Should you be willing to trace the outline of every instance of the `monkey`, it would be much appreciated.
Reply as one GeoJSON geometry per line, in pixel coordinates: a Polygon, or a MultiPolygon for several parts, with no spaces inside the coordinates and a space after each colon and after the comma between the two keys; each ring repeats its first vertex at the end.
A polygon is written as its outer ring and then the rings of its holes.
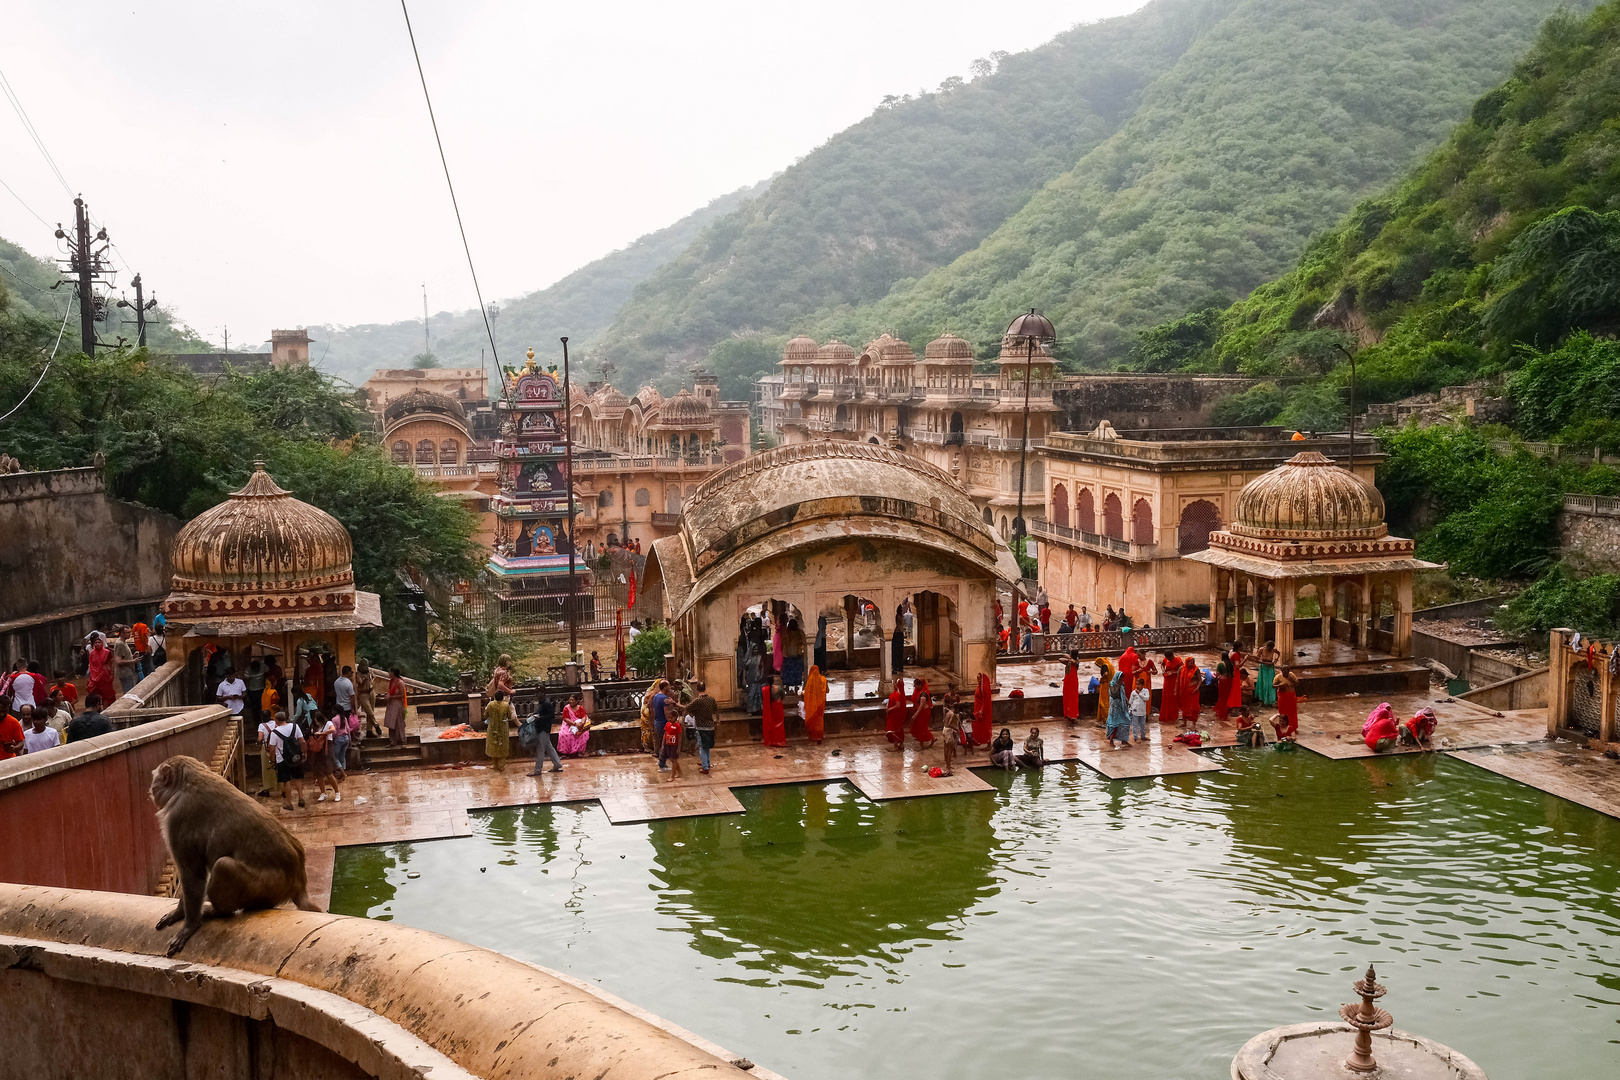
{"type": "Polygon", "coordinates": [[[178,874],[181,893],[178,906],[155,925],[160,930],[184,919],[184,925],[169,944],[165,955],[172,957],[181,950],[207,917],[225,918],[240,910],[266,909],[290,900],[300,910],[318,912],[322,909],[308,898],[304,846],[271,814],[198,759],[178,754],[165,760],[153,771],[150,792],[166,842],[178,874]],[[205,899],[212,909],[204,915],[205,899]]]}

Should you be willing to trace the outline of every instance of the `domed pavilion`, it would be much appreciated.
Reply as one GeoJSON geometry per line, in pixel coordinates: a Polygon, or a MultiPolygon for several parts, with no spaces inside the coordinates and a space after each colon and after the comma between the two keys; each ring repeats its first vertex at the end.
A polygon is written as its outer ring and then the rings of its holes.
{"type": "Polygon", "coordinates": [[[741,705],[739,629],[746,615],[759,614],[771,625],[797,620],[807,642],[814,642],[821,617],[829,622],[828,667],[874,674],[886,689],[893,679],[892,650],[897,610],[907,605],[905,663],[930,679],[972,688],[980,671],[995,675],[996,643],[993,611],[998,583],[1018,581],[1020,572],[1009,548],[947,473],[908,454],[864,443],[826,440],[780,447],[742,460],[698,487],[680,519],[679,532],[654,543],[637,603],[637,614],[662,618],[673,630],[675,663],[681,673],[701,677],[723,708],[741,705]]]}
{"type": "Polygon", "coordinates": [[[161,606],[168,625],[168,653],[171,660],[186,660],[201,675],[204,664],[221,650],[229,652],[236,670],[245,673],[250,654],[277,653],[291,676],[298,651],[331,653],[339,666],[355,663],[355,631],[382,625],[379,596],[354,589],[352,539],[338,519],[282,490],[258,462],[246,484],[225,501],[197,516],[180,530],[173,545],[171,591],[161,606]]]}
{"type": "MultiPolygon", "coordinates": [[[[1440,566],[1414,558],[1414,541],[1388,535],[1383,498],[1376,488],[1317,451],[1305,451],[1247,484],[1237,496],[1231,525],[1209,535],[1208,549],[1182,556],[1211,566],[1211,608],[1217,642],[1236,637],[1255,642],[1273,638],[1286,663],[1297,659],[1295,609],[1302,589],[1314,591],[1321,611],[1321,643],[1343,636],[1359,652],[1381,652],[1400,659],[1411,655],[1412,573],[1440,566]],[[1236,625],[1229,631],[1226,622],[1228,596],[1235,601],[1236,625]],[[1380,626],[1385,609],[1393,613],[1393,629],[1385,632],[1380,626]],[[1275,628],[1267,623],[1268,600],[1275,604],[1275,628]],[[1245,609],[1253,615],[1245,632],[1245,609]]],[[[1318,662],[1326,662],[1328,652],[1318,647],[1318,662]]]]}

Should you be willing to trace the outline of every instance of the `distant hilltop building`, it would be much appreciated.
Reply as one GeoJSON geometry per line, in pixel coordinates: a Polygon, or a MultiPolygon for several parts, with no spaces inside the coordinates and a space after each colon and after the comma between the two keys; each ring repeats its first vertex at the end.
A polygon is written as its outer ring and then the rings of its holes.
{"type": "Polygon", "coordinates": [[[251,352],[185,353],[173,354],[170,359],[200,375],[216,375],[224,373],[226,363],[238,368],[260,367],[266,363],[274,367],[309,366],[309,346],[312,341],[304,327],[290,330],[274,330],[268,342],[271,347],[269,353],[251,352]]]}

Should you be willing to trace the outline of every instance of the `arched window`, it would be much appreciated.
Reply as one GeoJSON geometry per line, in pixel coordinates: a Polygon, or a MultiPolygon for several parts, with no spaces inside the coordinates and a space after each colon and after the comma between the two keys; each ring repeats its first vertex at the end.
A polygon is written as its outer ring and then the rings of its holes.
{"type": "Polygon", "coordinates": [[[392,447],[392,456],[394,461],[398,463],[408,463],[410,459],[410,448],[408,443],[404,440],[397,440],[392,447]]]}
{"type": "Polygon", "coordinates": [[[1051,496],[1052,519],[1055,524],[1061,526],[1069,526],[1069,518],[1068,493],[1065,484],[1059,483],[1054,486],[1051,496]]]}
{"type": "Polygon", "coordinates": [[[609,489],[605,489],[598,494],[597,501],[597,505],[601,508],[611,508],[614,504],[614,499],[613,492],[609,489]]]}
{"type": "Polygon", "coordinates": [[[983,517],[986,524],[994,527],[995,521],[993,511],[988,506],[983,509],[983,517]]]}
{"type": "Polygon", "coordinates": [[[1000,532],[1003,539],[1006,540],[1010,538],[1010,527],[1008,519],[1006,515],[1002,515],[1000,527],[1000,532]]]}
{"type": "Polygon", "coordinates": [[[1183,508],[1178,528],[1178,552],[1183,555],[1206,550],[1209,545],[1209,534],[1221,527],[1219,511],[1214,504],[1206,500],[1196,500],[1183,508]]]}
{"type": "Polygon", "coordinates": [[[1151,506],[1148,500],[1144,498],[1139,498],[1134,502],[1132,517],[1132,542],[1139,545],[1150,545],[1155,542],[1153,528],[1153,518],[1151,506]]]}
{"type": "Polygon", "coordinates": [[[666,489],[665,512],[671,514],[678,514],[682,512],[682,497],[680,488],[676,486],[671,486],[666,489]]]}
{"type": "Polygon", "coordinates": [[[1113,539],[1124,540],[1124,532],[1122,504],[1118,494],[1110,493],[1105,497],[1104,506],[1104,531],[1107,536],[1113,539]]]}
{"type": "Polygon", "coordinates": [[[950,417],[949,422],[949,432],[959,434],[963,432],[963,416],[961,412],[953,412],[950,417]]]}
{"type": "Polygon", "coordinates": [[[634,497],[634,504],[638,507],[649,506],[651,499],[649,489],[643,487],[636,490],[634,497]]]}
{"type": "Polygon", "coordinates": [[[416,462],[421,463],[435,463],[435,453],[434,442],[430,439],[423,439],[417,442],[416,451],[416,462]]]}
{"type": "Polygon", "coordinates": [[[444,439],[440,445],[440,460],[444,462],[455,463],[459,452],[459,445],[454,439],[444,439]]]}
{"type": "Polygon", "coordinates": [[[1082,532],[1094,534],[1097,532],[1095,516],[1094,497],[1090,487],[1080,488],[1076,503],[1076,515],[1075,528],[1082,532]]]}

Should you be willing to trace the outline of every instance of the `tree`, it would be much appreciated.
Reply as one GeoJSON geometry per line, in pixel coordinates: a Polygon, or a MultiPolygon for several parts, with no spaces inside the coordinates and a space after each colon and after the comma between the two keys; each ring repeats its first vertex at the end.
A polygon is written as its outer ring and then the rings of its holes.
{"type": "Polygon", "coordinates": [[[1552,342],[1575,326],[1612,327],[1620,318],[1620,211],[1600,213],[1575,205],[1552,215],[1522,231],[1495,265],[1489,279],[1497,291],[1482,313],[1482,323],[1488,332],[1509,341],[1552,342]]]}
{"type": "Polygon", "coordinates": [[[627,649],[627,663],[644,677],[649,676],[657,677],[662,674],[665,656],[669,651],[673,640],[671,631],[666,626],[651,626],[641,632],[627,649]]]}

